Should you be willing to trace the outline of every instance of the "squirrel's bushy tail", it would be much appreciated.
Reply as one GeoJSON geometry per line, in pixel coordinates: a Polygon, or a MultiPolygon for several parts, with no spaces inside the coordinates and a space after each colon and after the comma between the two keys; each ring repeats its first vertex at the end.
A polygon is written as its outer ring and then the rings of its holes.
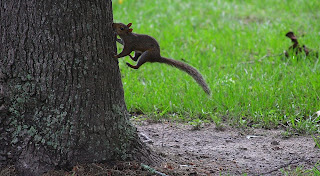
{"type": "Polygon", "coordinates": [[[156,62],[165,63],[169,65],[173,66],[181,70],[186,72],[187,73],[191,76],[192,76],[195,81],[202,87],[206,94],[207,93],[209,96],[211,93],[210,89],[208,86],[203,77],[199,72],[198,70],[191,66],[183,62],[176,60],[163,57],[156,62]]]}

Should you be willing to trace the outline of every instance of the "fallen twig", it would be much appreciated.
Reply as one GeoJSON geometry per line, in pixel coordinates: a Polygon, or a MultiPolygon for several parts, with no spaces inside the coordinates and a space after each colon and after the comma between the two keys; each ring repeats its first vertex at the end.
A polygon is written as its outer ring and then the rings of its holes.
{"type": "Polygon", "coordinates": [[[285,164],[281,165],[278,167],[276,167],[276,168],[264,173],[257,174],[256,176],[264,175],[269,174],[273,172],[278,171],[280,169],[285,168],[293,164],[295,164],[305,161],[305,160],[306,159],[302,158],[296,161],[295,160],[297,159],[293,159],[289,162],[285,164]]]}
{"type": "Polygon", "coordinates": [[[141,163],[141,167],[149,171],[150,173],[155,174],[162,176],[169,176],[165,174],[155,170],[155,169],[147,165],[141,163]]]}
{"type": "Polygon", "coordinates": [[[275,57],[280,56],[285,54],[281,53],[280,54],[276,54],[272,55],[267,54],[263,56],[259,59],[258,60],[254,60],[242,62],[240,62],[236,64],[225,65],[221,67],[226,67],[230,66],[228,67],[241,64],[252,64],[256,62],[262,62],[263,59],[270,57],[275,57]]]}

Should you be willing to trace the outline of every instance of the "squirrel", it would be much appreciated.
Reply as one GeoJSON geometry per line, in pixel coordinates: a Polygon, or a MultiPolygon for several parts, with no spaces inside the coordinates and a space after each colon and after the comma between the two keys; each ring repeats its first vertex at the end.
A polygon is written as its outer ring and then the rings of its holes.
{"type": "Polygon", "coordinates": [[[129,63],[125,63],[130,67],[134,69],[137,69],[145,63],[148,62],[155,62],[164,63],[177,68],[187,73],[202,87],[206,94],[210,95],[210,89],[203,77],[198,70],[191,66],[183,62],[176,60],[163,57],[160,54],[160,47],[157,41],[152,37],[148,35],[132,33],[133,29],[129,27],[131,27],[132,23],[126,25],[122,23],[113,23],[112,25],[113,29],[116,33],[122,39],[117,39],[118,42],[124,46],[122,52],[114,56],[114,58],[119,58],[124,57],[129,55],[132,60],[139,62],[134,66],[129,63]],[[134,58],[129,54],[133,51],[135,51],[134,58]]]}
{"type": "Polygon", "coordinates": [[[291,51],[295,53],[297,56],[300,53],[304,52],[307,55],[305,56],[310,56],[308,55],[312,54],[317,58],[319,58],[319,54],[318,51],[316,52],[308,48],[304,45],[303,44],[301,48],[301,46],[298,42],[297,38],[292,31],[288,31],[290,32],[286,33],[286,37],[290,38],[293,44],[293,45],[289,47],[288,51],[285,51],[285,55],[288,59],[289,55],[289,51],[291,51]]]}
{"type": "MultiPolygon", "coordinates": [[[[289,31],[286,35],[286,37],[290,38],[293,44],[293,45],[289,47],[289,51],[291,50],[295,52],[295,54],[298,54],[302,52],[302,50],[306,53],[306,57],[307,55],[308,57],[309,51],[305,46],[304,44],[303,47],[300,46],[296,37],[293,32],[289,31]]],[[[285,52],[285,56],[288,57],[289,57],[289,53],[286,51],[285,52]]]]}

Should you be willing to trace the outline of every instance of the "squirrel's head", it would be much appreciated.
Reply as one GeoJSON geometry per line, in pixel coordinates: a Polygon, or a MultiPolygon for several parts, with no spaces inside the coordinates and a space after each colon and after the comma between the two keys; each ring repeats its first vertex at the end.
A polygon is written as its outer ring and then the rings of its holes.
{"type": "Polygon", "coordinates": [[[297,39],[293,32],[291,31],[290,31],[285,35],[293,41],[291,42],[293,42],[297,43],[297,39]]]}
{"type": "Polygon", "coordinates": [[[129,27],[133,24],[131,23],[130,23],[127,25],[126,25],[122,23],[113,23],[112,26],[114,30],[117,34],[118,35],[120,36],[121,35],[127,34],[132,32],[133,29],[129,27]]]}

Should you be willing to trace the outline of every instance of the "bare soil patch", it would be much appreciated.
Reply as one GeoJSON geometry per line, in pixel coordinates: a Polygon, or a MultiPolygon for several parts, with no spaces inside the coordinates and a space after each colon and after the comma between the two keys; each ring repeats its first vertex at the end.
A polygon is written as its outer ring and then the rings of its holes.
{"type": "Polygon", "coordinates": [[[284,138],[282,130],[275,130],[253,129],[242,131],[227,126],[223,131],[216,129],[214,125],[209,125],[199,130],[193,130],[192,126],[188,125],[172,123],[145,123],[137,126],[141,138],[147,142],[149,146],[165,158],[167,163],[160,169],[166,173],[171,172],[171,174],[192,175],[241,175],[245,174],[252,175],[284,175],[279,169],[292,168],[302,164],[305,168],[312,168],[314,164],[320,160],[320,149],[315,146],[315,142],[311,136],[295,136],[288,138],[284,138]]]}

